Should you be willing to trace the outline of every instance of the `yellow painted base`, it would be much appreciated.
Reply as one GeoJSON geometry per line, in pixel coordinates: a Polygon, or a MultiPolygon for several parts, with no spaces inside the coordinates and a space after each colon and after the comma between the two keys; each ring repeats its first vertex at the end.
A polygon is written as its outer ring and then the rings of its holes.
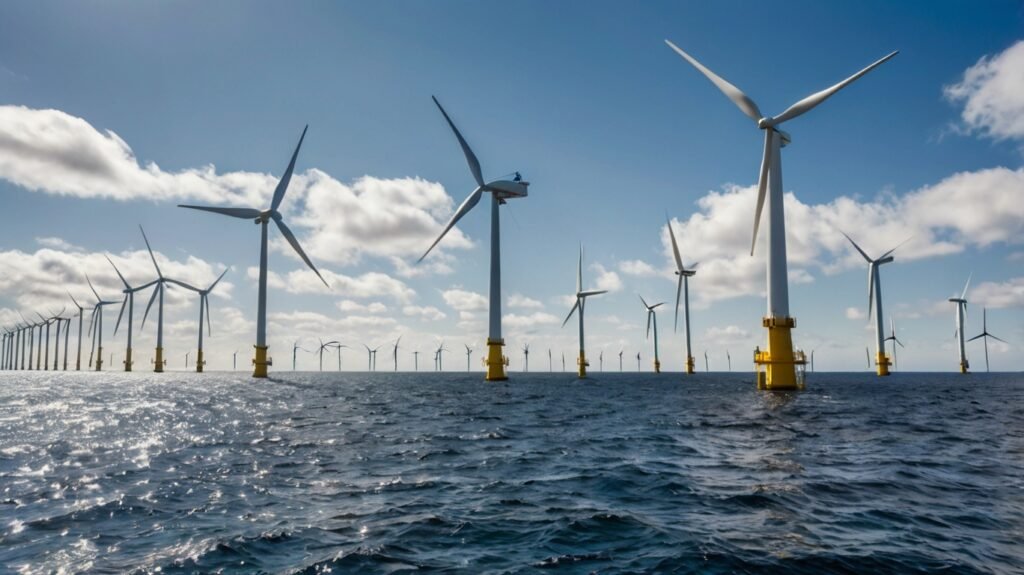
{"type": "Polygon", "coordinates": [[[806,362],[803,352],[794,353],[791,335],[791,329],[795,327],[795,319],[787,317],[765,317],[762,325],[768,329],[768,347],[766,351],[756,350],[754,359],[758,373],[757,384],[759,389],[774,390],[796,390],[804,388],[802,369],[806,362]],[[797,373],[798,366],[800,370],[800,378],[797,373]]]}
{"type": "Polygon", "coordinates": [[[686,374],[695,374],[695,362],[693,356],[688,356],[686,363],[686,374]]]}
{"type": "MultiPolygon", "coordinates": [[[[101,371],[103,353],[103,349],[100,345],[97,350],[97,354],[95,364],[95,371],[101,371]]],[[[30,366],[31,369],[31,363],[30,366]]]]}
{"type": "Polygon", "coordinates": [[[504,381],[508,379],[505,368],[508,363],[507,359],[502,352],[502,348],[504,345],[504,339],[496,340],[488,339],[486,344],[488,348],[486,360],[486,368],[485,381],[504,381]]]}
{"type": "Polygon", "coordinates": [[[960,365],[960,373],[965,374],[967,374],[969,369],[969,362],[965,359],[960,365]]]}
{"type": "Polygon", "coordinates": [[[660,373],[660,369],[661,365],[659,360],[656,359],[654,362],[654,369],[655,373],[660,373]]]}
{"type": "Polygon", "coordinates": [[[162,373],[164,368],[165,362],[163,358],[163,349],[164,348],[160,347],[155,348],[154,372],[158,373],[162,373]]]}
{"type": "Polygon", "coordinates": [[[263,346],[255,346],[255,357],[253,361],[254,368],[253,377],[258,378],[264,378],[268,377],[268,366],[272,364],[272,360],[268,360],[267,353],[269,347],[263,346]]]}
{"type": "Polygon", "coordinates": [[[133,365],[132,356],[132,348],[126,348],[126,357],[124,361],[124,365],[125,367],[124,371],[128,372],[132,372],[132,363],[133,365]]]}
{"type": "Polygon", "coordinates": [[[205,362],[203,358],[203,350],[199,349],[197,352],[196,371],[198,373],[202,373],[205,362]]]}
{"type": "Polygon", "coordinates": [[[889,369],[889,365],[891,365],[889,358],[883,353],[880,352],[876,354],[877,376],[887,376],[890,374],[889,369]]]}
{"type": "Polygon", "coordinates": [[[589,365],[585,357],[585,353],[581,350],[579,356],[577,360],[578,370],[578,377],[582,379],[582,378],[586,378],[587,374],[587,369],[586,369],[589,365]]]}

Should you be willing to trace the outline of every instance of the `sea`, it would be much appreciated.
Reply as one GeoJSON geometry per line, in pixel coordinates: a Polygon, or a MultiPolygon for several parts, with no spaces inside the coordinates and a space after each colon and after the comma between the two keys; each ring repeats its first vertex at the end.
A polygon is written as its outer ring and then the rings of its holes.
{"type": "Polygon", "coordinates": [[[382,573],[465,573],[469,574],[582,573],[1024,573],[1024,374],[899,373],[883,379],[867,373],[812,373],[803,392],[758,392],[752,373],[595,373],[584,381],[569,373],[512,373],[508,382],[487,383],[480,373],[279,373],[258,381],[241,372],[145,373],[0,372],[0,573],[382,573]]]}

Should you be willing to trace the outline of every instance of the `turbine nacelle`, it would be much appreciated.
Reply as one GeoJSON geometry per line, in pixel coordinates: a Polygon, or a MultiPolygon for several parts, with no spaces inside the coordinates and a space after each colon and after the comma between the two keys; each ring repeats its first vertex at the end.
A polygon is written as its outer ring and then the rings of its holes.
{"type": "Polygon", "coordinates": [[[525,181],[507,180],[496,180],[485,185],[485,191],[491,191],[495,198],[502,202],[507,199],[527,197],[529,182],[525,181]]]}

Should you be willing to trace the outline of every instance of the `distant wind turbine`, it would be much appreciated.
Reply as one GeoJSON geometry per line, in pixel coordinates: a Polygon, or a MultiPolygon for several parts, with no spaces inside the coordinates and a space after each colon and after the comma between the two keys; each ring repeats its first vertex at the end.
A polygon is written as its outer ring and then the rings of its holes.
{"type": "Polygon", "coordinates": [[[135,293],[154,285],[157,281],[153,281],[134,287],[130,285],[110,258],[107,257],[108,261],[115,270],[124,287],[123,293],[125,294],[122,303],[121,309],[115,326],[114,335],[118,331],[126,306],[128,310],[128,314],[126,328],[127,335],[126,348],[126,353],[124,363],[124,371],[128,372],[132,371],[133,361],[132,349],[134,298],[135,293]]]}
{"type": "Polygon", "coordinates": [[[684,266],[671,221],[666,218],[672,246],[674,260],[676,268],[674,273],[678,276],[675,312],[674,331],[678,330],[679,303],[682,299],[684,306],[684,327],[686,351],[685,372],[689,374],[694,374],[694,361],[691,348],[689,297],[688,282],[689,278],[695,275],[698,262],[691,265],[689,269],[684,266]]]}
{"type": "Polygon", "coordinates": [[[398,362],[398,356],[399,344],[402,336],[399,336],[393,345],[393,353],[394,371],[397,372],[398,362]]]}
{"type": "Polygon", "coordinates": [[[961,373],[967,374],[969,368],[969,364],[965,352],[965,335],[964,331],[965,325],[967,301],[966,294],[971,278],[970,274],[964,287],[962,294],[959,298],[949,298],[949,301],[955,303],[957,307],[955,319],[956,321],[956,329],[955,334],[958,340],[958,345],[960,368],[961,373]]]}
{"type": "Polygon", "coordinates": [[[621,350],[618,354],[620,371],[621,373],[623,370],[623,356],[624,350],[619,349],[621,350]]]}
{"type": "Polygon", "coordinates": [[[81,371],[82,342],[83,334],[83,327],[84,307],[79,304],[71,294],[67,292],[78,311],[78,339],[77,348],[76,367],[76,371],[81,371]]]}
{"type": "MultiPolygon", "coordinates": [[[[894,318],[890,317],[891,332],[889,336],[885,338],[885,341],[893,341],[893,363],[894,369],[898,369],[896,346],[905,347],[897,338],[896,333],[894,318]]],[[[812,372],[813,370],[813,349],[812,351],[812,372]]]]}
{"type": "Polygon", "coordinates": [[[868,279],[869,291],[868,295],[869,307],[868,319],[870,320],[874,311],[875,325],[877,375],[882,376],[889,375],[890,360],[885,354],[884,334],[880,275],[879,270],[880,266],[893,261],[892,253],[900,246],[898,245],[878,258],[873,259],[867,255],[853,239],[844,232],[841,232],[868,264],[868,279]]]}
{"type": "Polygon", "coordinates": [[[467,372],[471,371],[471,354],[475,350],[467,344],[463,344],[466,350],[467,366],[467,372]]]}
{"type": "MultiPolygon", "coordinates": [[[[206,363],[204,356],[203,340],[204,314],[206,319],[207,334],[212,336],[212,322],[210,319],[210,308],[209,295],[215,288],[230,268],[227,268],[205,289],[196,288],[184,282],[168,279],[168,281],[195,292],[199,294],[200,298],[198,332],[198,339],[196,363],[196,373],[202,373],[206,363]]],[[[293,372],[294,370],[294,356],[293,358],[293,372]]]]}
{"type": "Polygon", "coordinates": [[[454,133],[461,147],[477,186],[458,208],[439,236],[418,261],[422,261],[456,223],[478,204],[484,192],[491,192],[491,237],[489,307],[489,329],[487,343],[488,349],[486,379],[491,381],[508,379],[505,371],[506,359],[502,352],[503,341],[501,329],[501,291],[499,206],[506,203],[508,199],[527,197],[529,183],[521,179],[518,172],[513,180],[497,180],[485,183],[479,161],[436,97],[431,97],[454,133]]]}
{"type": "Polygon", "coordinates": [[[163,276],[141,224],[140,229],[158,276],[153,293],[147,305],[142,322],[143,328],[149,312],[155,300],[159,298],[157,314],[157,336],[154,362],[154,372],[161,373],[167,361],[163,359],[163,338],[164,294],[169,278],[163,276]]]}
{"type": "Polygon", "coordinates": [[[602,294],[607,293],[607,290],[584,290],[582,287],[582,270],[583,248],[581,243],[579,255],[576,278],[576,285],[575,302],[566,318],[563,322],[562,327],[564,327],[573,314],[578,308],[579,342],[578,373],[579,378],[586,378],[586,369],[589,364],[586,359],[585,353],[584,336],[584,315],[586,298],[602,294]]]}
{"type": "Polygon", "coordinates": [[[108,301],[104,300],[99,296],[87,274],[86,276],[87,282],[97,301],[93,309],[90,325],[94,344],[93,346],[96,350],[95,371],[102,371],[102,333],[103,307],[107,305],[112,305],[118,303],[115,301],[108,301]]]}
{"type": "Polygon", "coordinates": [[[799,389],[803,382],[797,378],[796,367],[804,361],[794,354],[790,330],[795,326],[795,319],[790,315],[789,304],[785,225],[781,165],[781,149],[790,142],[790,135],[778,129],[782,124],[811,110],[840,90],[897,54],[893,52],[832,87],[813,94],[792,105],[778,116],[770,117],[764,116],[754,101],[735,86],[717,75],[667,39],[667,45],[705,76],[747,116],[757,123],[757,127],[765,132],[764,149],[760,171],[751,249],[753,255],[762,211],[767,197],[768,205],[767,312],[761,324],[769,330],[767,350],[759,353],[755,359],[758,366],[758,387],[769,389],[799,389]]]}
{"type": "Polygon", "coordinates": [[[982,333],[969,339],[968,341],[973,341],[982,337],[984,345],[986,364],[986,372],[989,372],[989,357],[987,343],[988,338],[992,338],[1003,343],[1008,343],[995,335],[990,334],[987,330],[987,309],[983,307],[983,329],[982,333]]]}
{"type": "Polygon", "coordinates": [[[642,303],[646,311],[647,318],[646,338],[650,340],[652,323],[654,328],[654,337],[653,341],[654,347],[654,373],[660,373],[660,361],[658,353],[658,334],[657,325],[656,308],[664,305],[665,301],[650,305],[640,296],[639,296],[642,303]]]}
{"type": "Polygon", "coordinates": [[[529,343],[525,343],[522,349],[524,357],[524,372],[529,372],[529,365],[528,361],[529,353],[529,343]]]}
{"type": "Polygon", "coordinates": [[[188,205],[178,205],[182,207],[211,212],[242,219],[252,220],[261,225],[260,261],[258,291],[257,327],[253,377],[262,378],[267,377],[267,369],[270,364],[267,353],[266,328],[266,319],[268,222],[273,220],[281,233],[299,256],[327,287],[330,287],[305,253],[289,227],[284,223],[282,214],[278,211],[287,190],[295,165],[296,159],[309,126],[305,127],[285,172],[274,191],[271,205],[268,209],[262,210],[251,208],[211,207],[188,205]]]}

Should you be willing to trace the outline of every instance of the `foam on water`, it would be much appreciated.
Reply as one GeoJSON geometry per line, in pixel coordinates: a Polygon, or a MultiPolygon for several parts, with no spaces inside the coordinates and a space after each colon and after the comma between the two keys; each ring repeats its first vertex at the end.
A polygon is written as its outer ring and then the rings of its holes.
{"type": "Polygon", "coordinates": [[[509,383],[487,384],[476,374],[282,374],[257,382],[239,373],[178,374],[0,373],[0,571],[32,573],[201,572],[244,573],[397,573],[418,570],[480,573],[763,572],[1012,573],[1024,562],[1024,378],[1018,375],[898,374],[883,380],[864,374],[815,375],[806,393],[757,393],[748,374],[597,374],[581,383],[568,374],[515,374],[509,383]]]}

